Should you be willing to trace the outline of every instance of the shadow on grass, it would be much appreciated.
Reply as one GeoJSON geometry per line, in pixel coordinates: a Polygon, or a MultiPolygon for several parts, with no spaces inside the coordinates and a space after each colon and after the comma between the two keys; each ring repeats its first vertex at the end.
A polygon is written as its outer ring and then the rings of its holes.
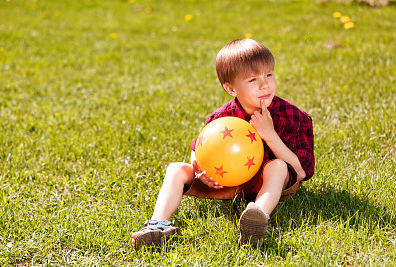
{"type": "Polygon", "coordinates": [[[324,188],[319,191],[310,191],[302,187],[296,195],[279,204],[272,216],[270,223],[277,222],[273,226],[277,228],[274,238],[266,239],[261,249],[269,253],[285,257],[288,251],[288,249],[277,244],[275,238],[286,234],[294,229],[298,229],[301,225],[306,224],[314,226],[327,221],[339,221],[343,223],[348,224],[350,228],[357,230],[362,227],[369,227],[392,228],[396,228],[396,220],[395,215],[390,212],[384,207],[377,204],[370,200],[357,197],[345,190],[339,190],[331,188],[324,188]]]}
{"type": "MultiPolygon", "coordinates": [[[[288,220],[289,216],[283,217],[281,213],[289,213],[291,217],[297,221],[304,219],[308,216],[312,224],[315,224],[319,221],[325,221],[333,219],[339,219],[343,221],[349,221],[350,226],[356,226],[361,225],[362,222],[369,222],[380,227],[390,226],[391,225],[395,226],[396,222],[394,217],[387,211],[385,207],[375,203],[368,199],[357,197],[345,190],[338,190],[334,188],[324,188],[319,191],[312,191],[302,188],[294,197],[287,199],[281,207],[280,211],[276,212],[279,222],[284,219],[288,220]]],[[[286,225],[290,225],[287,221],[286,225]]]]}

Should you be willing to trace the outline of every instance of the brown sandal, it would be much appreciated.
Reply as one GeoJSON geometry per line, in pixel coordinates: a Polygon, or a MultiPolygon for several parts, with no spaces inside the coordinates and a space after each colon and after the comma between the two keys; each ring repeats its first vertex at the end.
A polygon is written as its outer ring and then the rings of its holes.
{"type": "Polygon", "coordinates": [[[239,244],[241,245],[249,243],[253,245],[259,245],[262,241],[264,236],[269,233],[267,229],[269,216],[259,209],[255,208],[246,209],[241,215],[239,227],[239,244]]]}
{"type": "Polygon", "coordinates": [[[162,241],[174,235],[180,235],[180,228],[173,226],[171,222],[167,221],[150,220],[145,222],[144,227],[138,232],[143,232],[135,239],[135,249],[138,250],[143,246],[160,246],[162,241]]]}

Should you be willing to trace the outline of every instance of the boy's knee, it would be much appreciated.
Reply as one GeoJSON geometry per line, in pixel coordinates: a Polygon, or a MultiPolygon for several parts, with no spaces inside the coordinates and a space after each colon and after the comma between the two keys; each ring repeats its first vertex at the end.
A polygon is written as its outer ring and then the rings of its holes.
{"type": "Polygon", "coordinates": [[[167,168],[166,172],[169,173],[173,173],[177,172],[189,170],[188,169],[192,166],[186,163],[181,162],[177,162],[175,163],[170,163],[168,167],[167,168]]]}
{"type": "Polygon", "coordinates": [[[281,159],[275,159],[273,160],[269,162],[268,161],[266,168],[268,165],[268,167],[280,169],[287,170],[287,166],[286,162],[281,159]]]}
{"type": "Polygon", "coordinates": [[[188,179],[192,176],[193,179],[194,172],[192,166],[189,164],[181,162],[176,162],[178,163],[172,163],[167,167],[166,174],[165,178],[166,177],[169,179],[179,179],[182,177],[184,177],[188,179]]]}
{"type": "Polygon", "coordinates": [[[286,162],[280,159],[274,159],[266,164],[264,169],[264,173],[267,172],[274,172],[280,174],[284,174],[286,177],[288,172],[288,167],[286,162]]]}

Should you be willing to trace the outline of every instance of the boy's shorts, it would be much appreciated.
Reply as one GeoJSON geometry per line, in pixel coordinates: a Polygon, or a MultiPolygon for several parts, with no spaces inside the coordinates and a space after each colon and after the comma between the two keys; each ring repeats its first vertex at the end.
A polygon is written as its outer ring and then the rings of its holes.
{"type": "MultiPolygon", "coordinates": [[[[232,199],[235,197],[242,197],[248,200],[254,201],[258,193],[261,188],[263,181],[263,169],[271,160],[264,164],[253,178],[247,182],[239,186],[235,187],[225,187],[221,189],[211,188],[202,183],[199,179],[195,179],[191,185],[185,185],[183,194],[187,195],[194,196],[201,198],[220,199],[232,199]]],[[[284,200],[296,193],[301,186],[302,181],[297,181],[297,175],[294,169],[291,165],[287,164],[288,168],[289,181],[285,189],[282,191],[280,200],[284,200]]]]}

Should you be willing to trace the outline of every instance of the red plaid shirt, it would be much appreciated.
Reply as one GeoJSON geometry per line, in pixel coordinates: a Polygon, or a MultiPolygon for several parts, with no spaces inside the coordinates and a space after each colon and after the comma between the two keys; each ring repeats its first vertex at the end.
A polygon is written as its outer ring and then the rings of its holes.
{"type": "MultiPolygon", "coordinates": [[[[275,130],[287,147],[296,154],[306,174],[305,180],[307,180],[313,176],[315,164],[314,151],[314,141],[312,121],[310,115],[300,109],[292,103],[275,95],[268,109],[272,117],[275,130]]],[[[237,99],[235,98],[212,112],[212,113],[206,121],[205,125],[218,118],[228,116],[232,116],[241,118],[247,121],[250,121],[250,117],[244,110],[237,99]]],[[[264,141],[264,155],[263,164],[272,159],[276,158],[274,154],[269,148],[264,141]]],[[[191,144],[191,149],[195,152],[196,137],[191,144]]]]}

